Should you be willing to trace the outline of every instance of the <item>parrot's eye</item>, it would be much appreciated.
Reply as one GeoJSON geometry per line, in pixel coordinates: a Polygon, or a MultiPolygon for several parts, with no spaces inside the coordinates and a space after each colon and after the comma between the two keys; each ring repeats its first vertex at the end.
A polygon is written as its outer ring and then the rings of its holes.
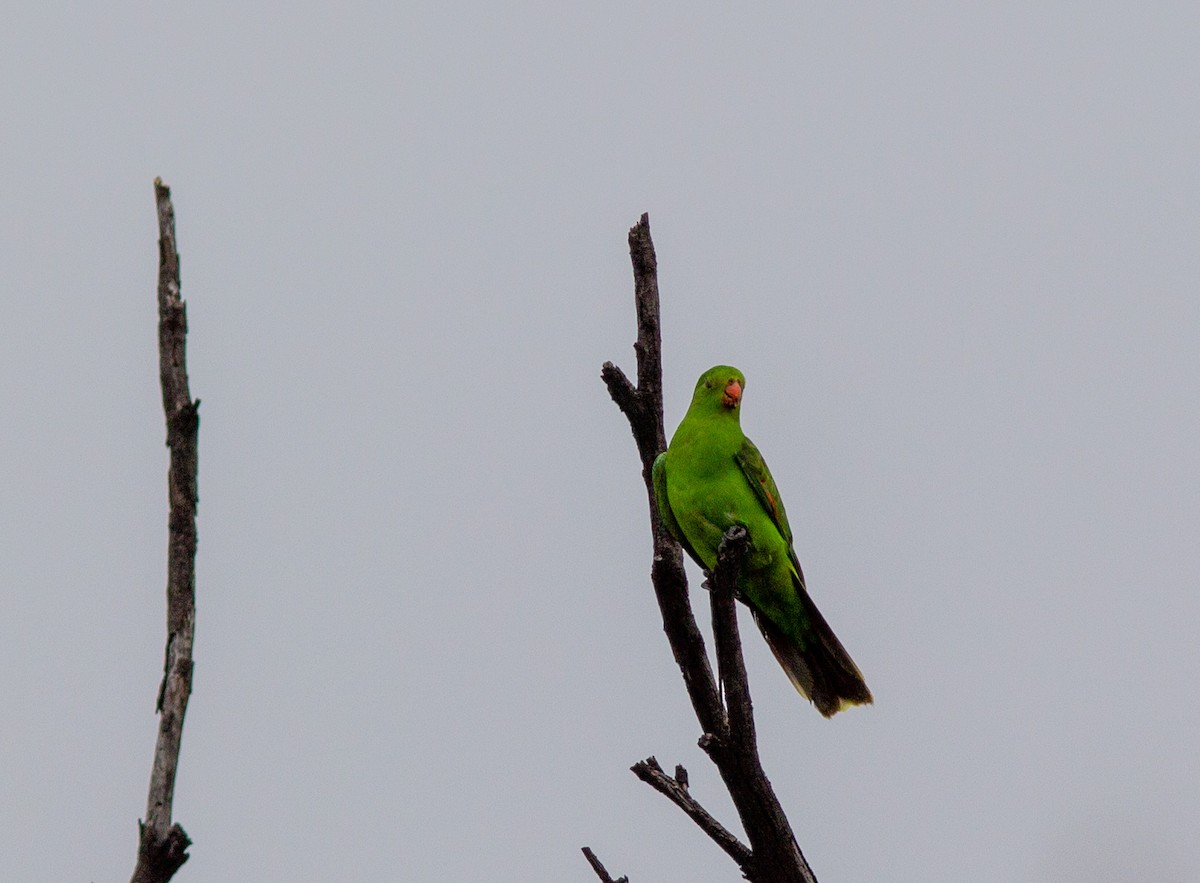
{"type": "Polygon", "coordinates": [[[712,381],[706,381],[704,386],[708,389],[712,389],[713,385],[712,381]]]}

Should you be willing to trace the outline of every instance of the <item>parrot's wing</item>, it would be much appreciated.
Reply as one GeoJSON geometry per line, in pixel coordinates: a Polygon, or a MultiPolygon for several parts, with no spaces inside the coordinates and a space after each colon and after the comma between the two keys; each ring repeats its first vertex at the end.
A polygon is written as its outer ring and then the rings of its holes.
{"type": "Polygon", "coordinates": [[[748,438],[744,438],[742,446],[735,458],[757,497],[770,516],[784,538],[790,546],[793,539],[782,500],[772,476],[759,450],[748,438]]]}
{"type": "Polygon", "coordinates": [[[687,554],[703,568],[704,564],[687,539],[677,520],[669,502],[667,488],[667,478],[666,451],[658,455],[652,466],[652,478],[656,503],[661,519],[671,535],[681,546],[687,554]]]}
{"type": "Polygon", "coordinates": [[[794,584],[803,608],[806,634],[805,640],[798,644],[795,635],[787,633],[763,612],[751,606],[755,619],[775,656],[798,690],[813,701],[820,713],[827,717],[850,705],[873,703],[872,696],[857,666],[841,644],[808,594],[803,574],[792,544],[793,538],[777,487],[759,451],[749,440],[745,439],[736,459],[759,500],[788,544],[794,584]]]}

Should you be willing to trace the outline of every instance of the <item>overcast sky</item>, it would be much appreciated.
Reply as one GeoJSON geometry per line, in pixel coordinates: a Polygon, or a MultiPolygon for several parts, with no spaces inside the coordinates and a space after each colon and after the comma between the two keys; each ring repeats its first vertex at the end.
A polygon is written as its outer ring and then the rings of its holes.
{"type": "Polygon", "coordinates": [[[1200,880],[1200,647],[1200,298],[1200,12],[1194,4],[932,3],[880,4],[406,3],[11,4],[0,32],[0,674],[0,878],[35,882],[128,880],[153,752],[164,637],[167,456],[156,361],[154,176],[173,187],[188,313],[191,389],[202,401],[196,667],[174,812],[196,843],[178,881],[591,881],[580,845],[635,883],[737,881],[736,867],[674,808],[627,772],[643,756],[689,766],[694,796],[735,829],[736,817],[707,759],[653,603],[645,496],[630,430],[598,378],[606,358],[633,370],[634,315],[626,230],[648,210],[661,267],[668,432],[682,415],[699,372],[725,362],[747,373],[743,420],[782,488],[812,593],[865,674],[877,704],[824,720],[795,692],[743,617],[763,760],[821,883],[1200,880]]]}

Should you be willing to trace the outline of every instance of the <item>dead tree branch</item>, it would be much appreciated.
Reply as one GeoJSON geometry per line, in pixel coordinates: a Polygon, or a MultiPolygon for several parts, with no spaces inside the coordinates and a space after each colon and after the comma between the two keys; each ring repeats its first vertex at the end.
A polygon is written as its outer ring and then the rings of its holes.
{"type": "Polygon", "coordinates": [[[655,458],[666,446],[663,417],[661,341],[657,263],[646,214],[628,233],[634,274],[638,335],[634,346],[637,357],[637,388],[611,361],[603,366],[601,375],[613,399],[628,419],[639,451],[647,493],[654,550],[651,576],[667,637],[703,734],[698,742],[715,764],[732,799],[750,843],[748,848],[711,817],[687,792],[686,774],[672,778],[645,761],[633,767],[635,773],[675,802],[740,865],[746,879],[759,883],[816,883],[759,760],[749,691],[737,630],[734,587],[736,571],[746,544],[745,532],[735,529],[727,535],[713,579],[712,605],[720,684],[714,679],[702,635],[691,608],[681,550],[662,524],[655,500],[651,470],[655,458]]]}
{"type": "Polygon", "coordinates": [[[583,847],[582,852],[592,868],[602,883],[629,883],[627,875],[614,880],[610,875],[591,849],[587,847],[583,847]]]}
{"type": "Polygon", "coordinates": [[[756,881],[798,881],[802,883],[817,883],[796,841],[790,825],[759,759],[751,696],[741,648],[735,605],[737,573],[749,540],[745,528],[735,527],[727,531],[718,551],[718,564],[710,580],[710,601],[717,660],[727,715],[729,737],[724,744],[704,739],[702,747],[715,762],[732,796],[753,851],[753,873],[746,873],[747,878],[756,881]]]}
{"type": "Polygon", "coordinates": [[[670,646],[683,676],[693,707],[704,732],[720,737],[725,731],[724,714],[705,648],[705,642],[691,609],[681,550],[663,525],[655,502],[651,470],[655,457],[666,448],[663,414],[660,326],[656,255],[649,231],[648,215],[629,231],[629,243],[634,272],[638,328],[636,343],[638,387],[634,388],[622,371],[610,362],[604,364],[601,373],[612,397],[629,420],[643,466],[653,541],[652,580],[670,646]]]}
{"type": "Polygon", "coordinates": [[[150,780],[145,820],[141,821],[137,863],[130,883],[166,883],[186,860],[191,842],[181,825],[172,822],[172,807],[184,719],[192,684],[195,601],[195,575],[199,400],[191,400],[186,364],[186,306],[180,294],[179,256],[176,245],[174,212],[169,188],[159,178],[154,181],[160,235],[159,244],[160,261],[158,284],[160,376],[170,458],[168,474],[169,517],[167,601],[167,635],[163,678],[158,697],[159,728],[150,780]]]}
{"type": "Polygon", "coordinates": [[[633,765],[631,769],[638,778],[672,801],[736,862],[744,868],[749,868],[752,861],[752,851],[714,818],[689,792],[686,770],[677,764],[675,777],[666,774],[654,756],[633,765]]]}

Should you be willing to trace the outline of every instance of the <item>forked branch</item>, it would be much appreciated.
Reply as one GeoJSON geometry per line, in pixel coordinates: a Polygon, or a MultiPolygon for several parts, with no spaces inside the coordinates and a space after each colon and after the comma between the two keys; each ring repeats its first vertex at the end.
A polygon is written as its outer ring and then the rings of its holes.
{"type": "Polygon", "coordinates": [[[746,879],[759,883],[816,883],[759,760],[749,691],[737,628],[734,583],[738,564],[746,543],[745,530],[732,529],[722,544],[719,564],[711,578],[711,599],[720,683],[713,676],[703,637],[692,612],[680,547],[667,532],[657,511],[652,480],[653,461],[666,445],[663,417],[661,337],[657,261],[646,214],[628,233],[635,282],[637,387],[611,362],[604,364],[601,374],[612,398],[628,418],[639,452],[647,495],[654,550],[651,576],[665,631],[702,731],[699,744],[716,765],[737,810],[750,845],[745,846],[696,802],[686,788],[686,774],[669,777],[651,759],[635,765],[634,772],[677,804],[740,865],[746,879]]]}
{"type": "Polygon", "coordinates": [[[673,778],[663,770],[657,760],[652,756],[633,765],[631,769],[637,777],[673,802],[687,815],[719,846],[746,871],[750,869],[752,861],[752,851],[709,813],[690,793],[686,771],[681,765],[676,765],[676,773],[673,778]]]}

